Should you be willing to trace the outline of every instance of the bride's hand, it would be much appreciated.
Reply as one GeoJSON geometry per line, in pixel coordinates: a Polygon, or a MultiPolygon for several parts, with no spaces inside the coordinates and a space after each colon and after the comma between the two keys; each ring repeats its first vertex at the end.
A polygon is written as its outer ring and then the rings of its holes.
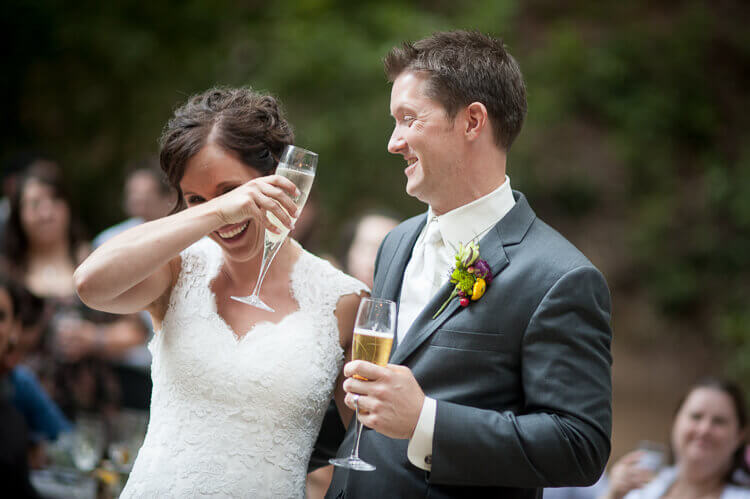
{"type": "Polygon", "coordinates": [[[260,220],[264,226],[274,232],[278,232],[265,215],[267,211],[272,213],[288,228],[292,228],[292,216],[296,217],[297,208],[291,198],[299,194],[296,186],[287,178],[277,175],[270,175],[256,178],[212,200],[217,214],[221,221],[226,225],[236,224],[252,218],[260,220]]]}

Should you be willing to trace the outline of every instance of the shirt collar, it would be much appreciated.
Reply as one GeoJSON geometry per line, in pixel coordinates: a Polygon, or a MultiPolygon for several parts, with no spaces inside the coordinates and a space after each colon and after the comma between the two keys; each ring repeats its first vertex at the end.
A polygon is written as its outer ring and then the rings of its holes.
{"type": "Polygon", "coordinates": [[[436,217],[433,212],[431,206],[428,210],[428,223],[438,222],[445,247],[457,250],[460,243],[466,244],[473,239],[478,242],[485,233],[496,224],[512,209],[515,204],[509,179],[507,175],[503,184],[490,193],[467,204],[436,217]]]}

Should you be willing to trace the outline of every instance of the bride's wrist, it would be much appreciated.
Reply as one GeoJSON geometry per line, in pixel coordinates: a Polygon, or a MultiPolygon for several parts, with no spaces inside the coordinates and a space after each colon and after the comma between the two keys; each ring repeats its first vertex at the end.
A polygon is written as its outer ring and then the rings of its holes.
{"type": "Polygon", "coordinates": [[[208,234],[228,224],[222,217],[221,211],[215,202],[212,200],[207,202],[197,205],[188,209],[204,229],[205,234],[208,234]]]}

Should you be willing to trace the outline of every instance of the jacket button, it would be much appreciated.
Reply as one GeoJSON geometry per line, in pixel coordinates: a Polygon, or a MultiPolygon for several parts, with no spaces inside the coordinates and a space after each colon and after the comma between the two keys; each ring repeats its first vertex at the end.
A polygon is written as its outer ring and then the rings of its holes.
{"type": "Polygon", "coordinates": [[[432,461],[432,457],[431,455],[427,455],[426,457],[425,455],[424,461],[426,465],[430,465],[431,467],[432,461]]]}

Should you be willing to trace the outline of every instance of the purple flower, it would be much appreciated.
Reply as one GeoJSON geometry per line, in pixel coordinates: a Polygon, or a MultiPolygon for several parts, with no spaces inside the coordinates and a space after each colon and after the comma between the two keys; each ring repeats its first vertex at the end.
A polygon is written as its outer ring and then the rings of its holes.
{"type": "Polygon", "coordinates": [[[492,275],[491,270],[487,262],[483,259],[479,259],[474,262],[475,274],[483,278],[487,284],[491,283],[492,279],[492,275]]]}

